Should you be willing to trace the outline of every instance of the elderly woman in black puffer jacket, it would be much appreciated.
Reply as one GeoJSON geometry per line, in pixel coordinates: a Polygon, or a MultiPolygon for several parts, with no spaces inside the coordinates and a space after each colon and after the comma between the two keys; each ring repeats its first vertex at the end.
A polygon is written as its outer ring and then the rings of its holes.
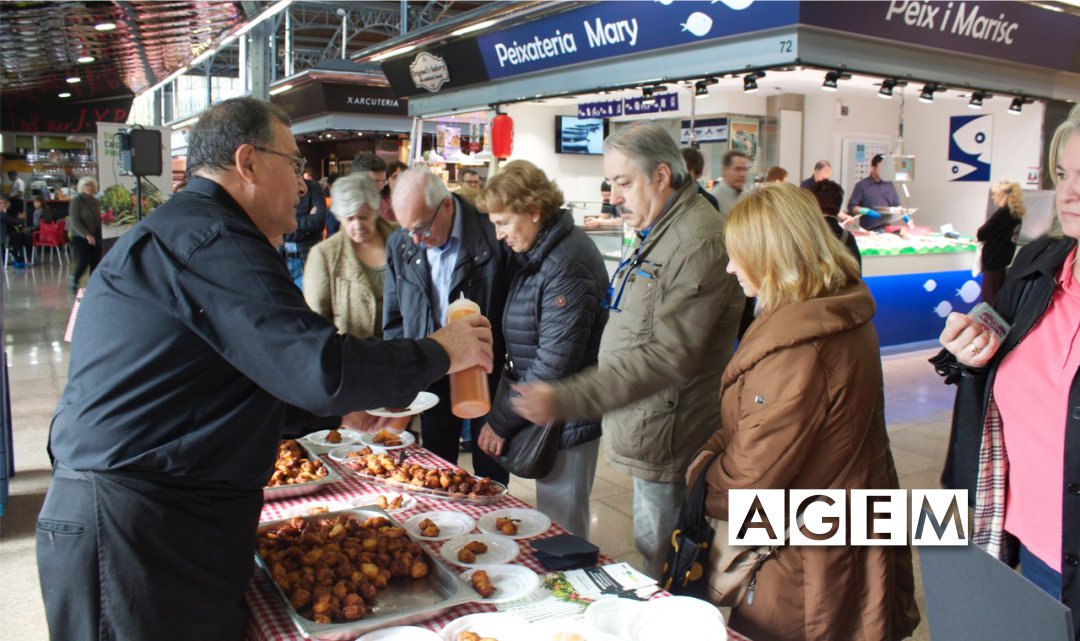
{"type": "MultiPolygon", "coordinates": [[[[495,395],[487,423],[481,431],[476,443],[491,456],[501,456],[510,440],[530,423],[516,414],[510,405],[511,383],[539,380],[558,380],[595,364],[608,311],[601,306],[608,284],[607,269],[594,243],[574,223],[570,212],[562,210],[563,194],[544,172],[528,161],[509,162],[479,193],[476,205],[490,216],[498,237],[513,251],[519,267],[511,283],[504,313],[503,329],[507,350],[506,382],[495,395]]],[[[566,423],[562,430],[559,453],[551,471],[536,480],[537,508],[578,536],[588,537],[589,502],[599,451],[600,423],[588,421],[566,423]]]]}

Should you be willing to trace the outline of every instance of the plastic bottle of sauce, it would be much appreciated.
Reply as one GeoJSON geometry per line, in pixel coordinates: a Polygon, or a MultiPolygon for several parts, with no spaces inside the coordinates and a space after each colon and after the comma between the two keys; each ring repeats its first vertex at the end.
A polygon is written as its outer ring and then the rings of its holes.
{"type": "MultiPolygon", "coordinates": [[[[471,368],[450,374],[451,410],[456,417],[471,419],[483,416],[490,411],[490,392],[487,374],[481,366],[475,366],[471,368]]],[[[447,309],[447,321],[451,322],[473,314],[481,314],[480,307],[462,294],[460,298],[449,305],[447,309]]]]}

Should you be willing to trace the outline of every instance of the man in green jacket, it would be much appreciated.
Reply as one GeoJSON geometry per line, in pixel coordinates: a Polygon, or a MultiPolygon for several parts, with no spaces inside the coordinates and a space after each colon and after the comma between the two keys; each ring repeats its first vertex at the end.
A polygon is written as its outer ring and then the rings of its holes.
{"type": "Polygon", "coordinates": [[[638,232],[637,246],[627,251],[613,279],[607,302],[611,313],[602,338],[598,365],[564,380],[516,386],[520,396],[513,405],[520,415],[540,425],[553,417],[603,418],[602,424],[610,466],[633,476],[634,537],[646,569],[658,579],[685,492],[684,476],[691,457],[720,425],[718,393],[721,375],[732,353],[745,297],[735,278],[728,274],[722,222],[710,204],[699,195],[678,148],[668,133],[652,122],[627,126],[608,137],[604,144],[604,172],[612,187],[611,203],[621,210],[622,219],[638,232]]]}

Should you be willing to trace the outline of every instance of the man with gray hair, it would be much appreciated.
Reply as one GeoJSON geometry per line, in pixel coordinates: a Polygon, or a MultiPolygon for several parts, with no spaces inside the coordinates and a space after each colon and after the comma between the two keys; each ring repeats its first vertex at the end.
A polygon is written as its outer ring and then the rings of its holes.
{"type": "Polygon", "coordinates": [[[623,127],[604,142],[604,172],[612,187],[611,201],[638,235],[638,242],[619,265],[608,292],[609,319],[602,337],[598,365],[564,380],[520,385],[514,406],[520,415],[539,425],[552,418],[601,417],[610,466],[633,476],[634,536],[646,570],[658,579],[685,493],[684,476],[691,458],[721,424],[717,393],[723,371],[732,353],[744,296],[736,278],[725,271],[728,261],[724,243],[723,223],[709,203],[700,196],[673,139],[657,124],[645,123],[623,127]]]}
{"type": "Polygon", "coordinates": [[[832,168],[829,161],[823,159],[816,162],[814,166],[812,175],[803,181],[799,186],[804,189],[811,189],[816,183],[832,179],[832,168]]]}
{"type": "Polygon", "coordinates": [[[717,199],[722,220],[726,220],[727,216],[744,192],[749,173],[750,160],[746,153],[736,150],[730,150],[724,154],[722,161],[722,171],[721,178],[714,186],[711,193],[717,199]]]}
{"type": "MultiPolygon", "coordinates": [[[[383,334],[385,338],[410,338],[424,336],[445,325],[447,306],[462,295],[478,304],[483,315],[491,322],[494,339],[495,366],[489,381],[491,393],[497,389],[505,352],[501,326],[509,279],[506,272],[509,252],[496,237],[493,225],[467,200],[451,193],[438,177],[425,167],[415,167],[401,173],[392,194],[393,211],[400,226],[387,240],[387,259],[383,297],[383,334]]],[[[486,421],[486,416],[463,420],[450,413],[449,380],[443,377],[427,389],[439,397],[439,405],[421,415],[421,432],[424,446],[453,464],[457,461],[464,420],[469,420],[476,434],[486,421]]],[[[510,475],[472,440],[474,472],[505,484],[510,475]]]]}

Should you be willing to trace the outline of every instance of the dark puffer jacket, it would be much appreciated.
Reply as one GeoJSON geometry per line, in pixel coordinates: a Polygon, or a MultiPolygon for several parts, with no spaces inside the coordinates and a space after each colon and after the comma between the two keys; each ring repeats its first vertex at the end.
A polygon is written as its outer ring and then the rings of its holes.
{"type": "MultiPolygon", "coordinates": [[[[595,245],[581,229],[574,227],[571,213],[564,211],[559,213],[542,232],[530,252],[515,255],[521,266],[511,283],[503,318],[503,330],[508,356],[503,381],[495,397],[489,419],[492,429],[505,438],[510,438],[531,423],[516,415],[510,405],[510,383],[514,381],[557,380],[596,364],[601,336],[609,313],[601,306],[609,280],[603,259],[595,245]]],[[[566,448],[600,438],[601,426],[596,420],[568,421],[562,431],[561,447],[566,448]]]]}

